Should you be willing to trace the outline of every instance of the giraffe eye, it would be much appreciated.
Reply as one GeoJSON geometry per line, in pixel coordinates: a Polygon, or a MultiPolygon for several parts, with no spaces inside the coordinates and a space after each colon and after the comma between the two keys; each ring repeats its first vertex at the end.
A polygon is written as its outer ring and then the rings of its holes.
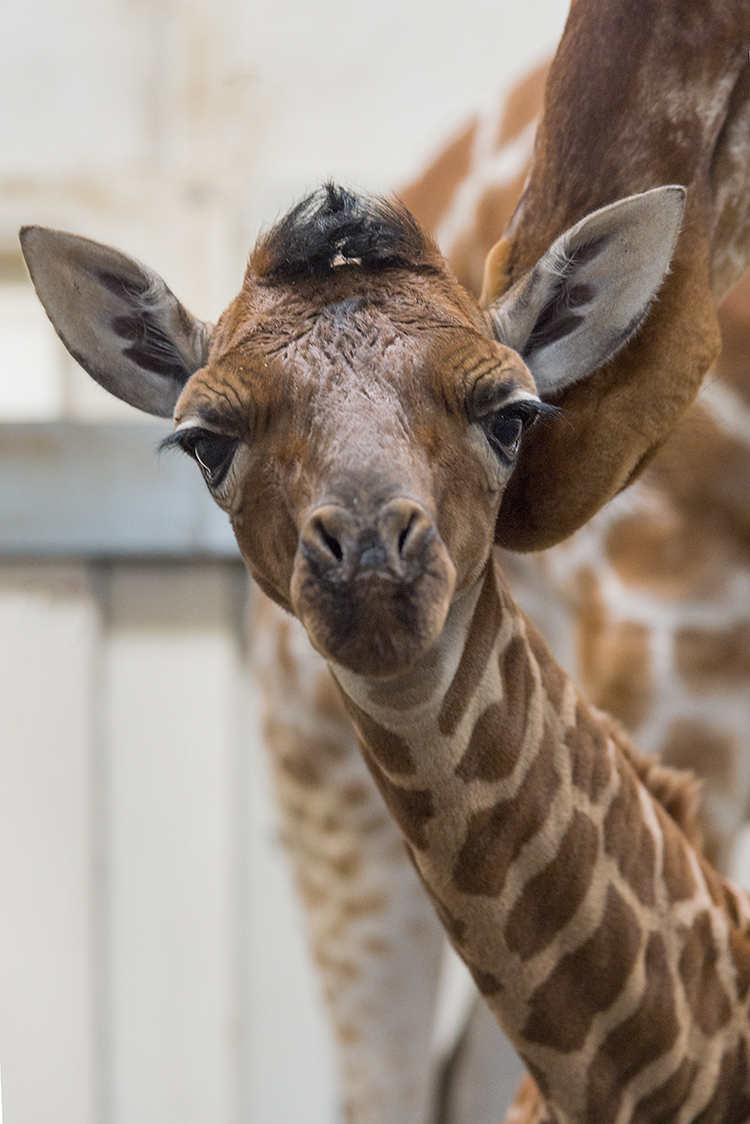
{"type": "Polygon", "coordinates": [[[229,469],[238,443],[236,439],[196,427],[176,434],[180,447],[196,460],[208,484],[212,487],[217,487],[222,483],[229,469]]]}
{"type": "Polygon", "coordinates": [[[523,422],[520,416],[503,411],[494,416],[490,424],[488,434],[491,444],[508,457],[513,457],[517,454],[523,430],[523,422]]]}
{"type": "Polygon", "coordinates": [[[534,419],[534,413],[527,408],[525,403],[519,403],[508,406],[489,415],[482,419],[486,435],[495,453],[505,460],[513,460],[517,455],[524,430],[534,419]]]}

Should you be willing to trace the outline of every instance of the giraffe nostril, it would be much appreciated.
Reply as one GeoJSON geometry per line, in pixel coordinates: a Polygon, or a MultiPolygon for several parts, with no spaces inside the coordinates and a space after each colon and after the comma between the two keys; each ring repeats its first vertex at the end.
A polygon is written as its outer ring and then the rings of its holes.
{"type": "Polygon", "coordinates": [[[315,520],[315,530],[321,543],[338,565],[343,561],[343,552],[341,544],[337,538],[327,529],[322,519],[315,520]]]}
{"type": "Polygon", "coordinates": [[[397,499],[388,504],[380,514],[379,525],[384,542],[388,544],[394,561],[399,568],[416,559],[421,550],[430,540],[434,532],[434,527],[430,516],[422,505],[407,499],[397,499]]]}
{"type": "Polygon", "coordinates": [[[410,516],[407,525],[403,528],[398,537],[397,546],[399,555],[403,556],[407,548],[409,540],[419,521],[416,510],[410,516]]]}

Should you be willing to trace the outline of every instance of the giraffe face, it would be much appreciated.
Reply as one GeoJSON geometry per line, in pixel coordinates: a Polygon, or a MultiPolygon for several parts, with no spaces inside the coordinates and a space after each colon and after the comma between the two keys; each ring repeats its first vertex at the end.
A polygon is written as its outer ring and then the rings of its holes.
{"type": "MultiPolygon", "coordinates": [[[[666,271],[679,227],[685,192],[677,186],[657,188],[595,211],[556,239],[535,265],[484,313],[454,279],[436,246],[400,205],[355,196],[330,184],[295,207],[260,240],[252,254],[242,290],[215,328],[192,317],[154,272],[109,247],[64,233],[31,226],[22,230],[22,246],[37,292],[70,353],[109,391],[147,412],[174,417],[177,429],[170,441],[195,457],[217,502],[229,512],[246,564],[267,593],[299,615],[317,649],[334,662],[367,675],[389,676],[412,664],[435,643],[451,602],[481,574],[495,536],[500,500],[512,475],[523,430],[546,410],[538,395],[556,396],[603,365],[637,330],[666,271]]],[[[554,425],[539,429],[533,440],[551,450],[529,493],[543,496],[558,471],[554,425]]],[[[597,459],[595,441],[581,441],[575,448],[576,477],[585,481],[597,459]]]]}
{"type": "Polygon", "coordinates": [[[218,326],[208,365],[190,378],[176,406],[174,442],[195,457],[217,502],[228,511],[246,564],[262,588],[301,619],[315,647],[329,659],[359,673],[377,676],[394,674],[421,658],[440,634],[452,599],[479,577],[490,552],[500,500],[517,455],[522,433],[543,408],[536,394],[532,377],[517,353],[491,339],[483,317],[437,259],[427,273],[398,268],[373,271],[358,265],[338,265],[325,277],[268,283],[251,267],[241,293],[218,326]]]}

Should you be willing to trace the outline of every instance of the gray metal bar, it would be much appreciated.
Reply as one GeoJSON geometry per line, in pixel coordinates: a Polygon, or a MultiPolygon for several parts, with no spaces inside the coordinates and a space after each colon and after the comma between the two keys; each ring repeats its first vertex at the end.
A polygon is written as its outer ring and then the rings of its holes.
{"type": "Polygon", "coordinates": [[[22,557],[195,559],[204,558],[239,560],[239,554],[227,517],[211,500],[196,467],[176,451],[156,455],[157,444],[171,430],[167,423],[128,424],[58,422],[41,424],[0,424],[0,558],[13,559],[22,557]]]}

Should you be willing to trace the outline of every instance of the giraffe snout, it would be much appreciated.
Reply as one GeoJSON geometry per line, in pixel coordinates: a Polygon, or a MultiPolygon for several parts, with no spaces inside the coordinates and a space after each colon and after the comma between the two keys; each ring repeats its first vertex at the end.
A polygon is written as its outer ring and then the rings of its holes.
{"type": "Polygon", "coordinates": [[[338,504],[327,504],[315,509],[300,533],[300,549],[317,576],[328,580],[345,582],[360,576],[366,577],[379,572],[396,580],[408,579],[415,567],[419,567],[435,542],[437,532],[432,520],[422,505],[408,498],[399,498],[389,502],[368,518],[363,518],[338,504]]]}
{"type": "Polygon", "coordinates": [[[357,672],[374,675],[389,675],[417,661],[441,632],[455,584],[456,572],[435,523],[424,506],[408,497],[397,497],[364,514],[336,502],[315,507],[301,529],[291,585],[292,603],[315,647],[328,658],[357,672]]]}

